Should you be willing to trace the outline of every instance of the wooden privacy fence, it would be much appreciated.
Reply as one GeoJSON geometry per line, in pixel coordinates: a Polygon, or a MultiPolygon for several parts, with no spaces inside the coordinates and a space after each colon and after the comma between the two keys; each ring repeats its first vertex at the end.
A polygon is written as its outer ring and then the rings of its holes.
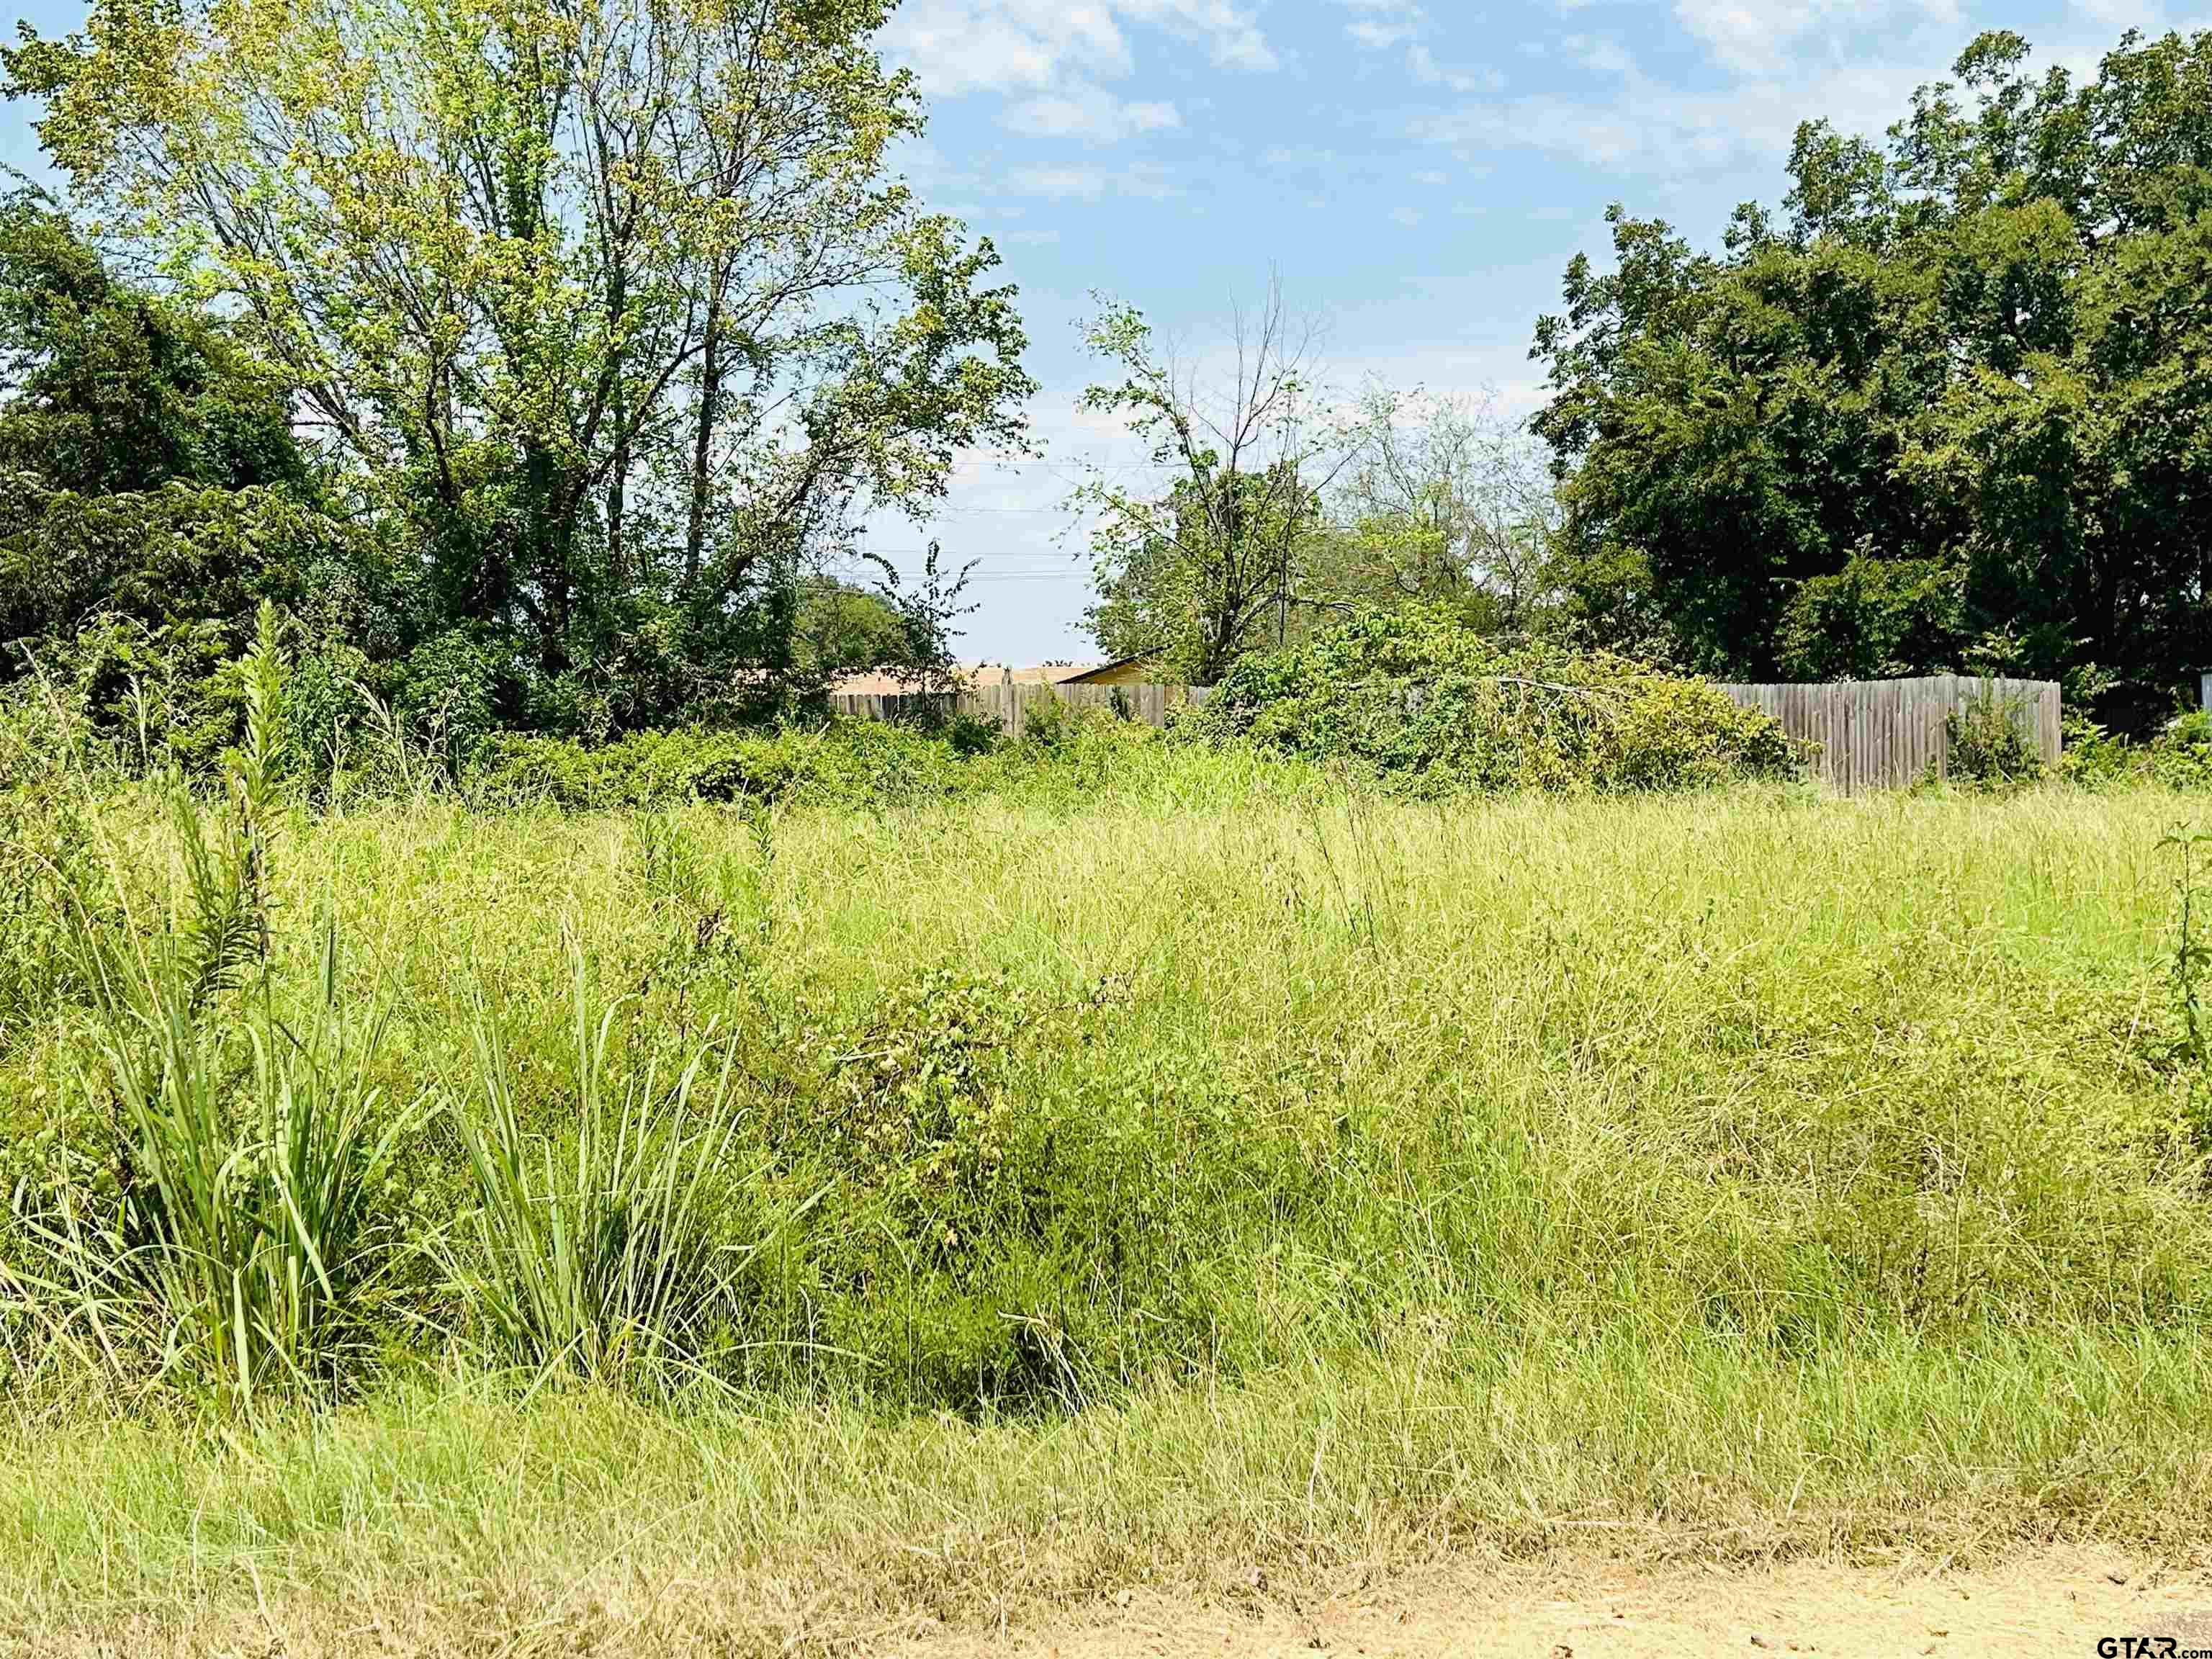
{"type": "MultiPolygon", "coordinates": [[[[1133,720],[1157,726],[1164,726],[1172,709],[1204,702],[1211,688],[1153,684],[1024,684],[1006,678],[969,685],[957,695],[959,711],[991,721],[1011,737],[1022,734],[1029,711],[1050,699],[1077,708],[1109,708],[1133,720]]],[[[832,711],[856,717],[885,719],[917,717],[944,704],[945,693],[915,692],[831,694],[828,700],[832,711]]]]}
{"type": "Polygon", "coordinates": [[[1908,786],[1925,777],[1948,775],[1948,715],[1963,712],[1986,695],[2014,707],[2014,716],[2048,764],[2058,761],[2061,742],[2059,686],[2055,682],[1947,675],[1872,682],[1719,685],[1719,689],[1742,706],[1758,708],[1776,719],[1791,738],[1820,745],[1811,763],[1819,777],[1844,793],[1908,786]]]}
{"type": "MultiPolygon", "coordinates": [[[[1818,745],[1811,763],[1820,779],[1845,793],[1908,786],[1926,777],[1948,775],[1948,715],[1965,711],[1985,694],[2015,707],[2015,717],[2047,763],[2056,763],[2060,752],[2060,695],[2054,682],[1949,675],[1871,682],[1718,685],[1732,700],[1773,716],[1790,738],[1818,745]]],[[[1175,708],[1204,702],[1211,689],[1152,684],[1027,684],[1004,678],[968,685],[956,696],[960,711],[991,721],[1012,737],[1022,734],[1029,712],[1051,698],[1078,708],[1111,708],[1133,720],[1163,726],[1175,708]]],[[[946,693],[834,693],[828,700],[835,711],[862,718],[901,719],[942,708],[946,693]]]]}

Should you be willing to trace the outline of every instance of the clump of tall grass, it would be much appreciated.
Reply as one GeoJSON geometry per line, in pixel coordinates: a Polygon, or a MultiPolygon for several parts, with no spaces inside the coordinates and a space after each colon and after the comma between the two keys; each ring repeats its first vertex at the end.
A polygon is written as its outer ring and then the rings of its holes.
{"type": "Polygon", "coordinates": [[[88,1093],[104,1097],[116,1130],[113,1166],[88,1191],[62,1183],[21,1218],[30,1258],[13,1275],[37,1326],[93,1369],[129,1386],[167,1385],[247,1408],[270,1389],[333,1382],[374,1341],[372,1309],[391,1257],[369,1200],[406,1116],[387,1114],[372,1074],[378,1028],[359,1034],[337,991],[336,935],[325,929],[319,994],[299,1018],[287,1018],[265,1000],[236,1022],[198,1018],[184,976],[149,977],[129,1011],[99,1031],[97,1065],[82,1081],[88,1093]]]}
{"type": "Polygon", "coordinates": [[[212,815],[177,780],[171,813],[184,880],[142,932],[125,902],[108,908],[79,880],[64,893],[70,941],[90,1005],[89,1057],[75,1079],[79,1104],[108,1125],[112,1158],[90,1182],[65,1179],[16,1196],[25,1259],[5,1273],[9,1289],[54,1345],[126,1385],[169,1384],[247,1408],[270,1389],[331,1381],[370,1339],[369,1306],[389,1261],[368,1200],[408,1115],[387,1113],[373,1068],[382,1026],[341,996],[337,927],[322,927],[314,989],[301,1009],[281,1004],[270,982],[270,845],[277,804],[275,773],[285,665],[273,610],[264,607],[257,643],[242,665],[248,719],[243,743],[226,757],[222,802],[212,815]]]}
{"type": "Polygon", "coordinates": [[[443,1249],[452,1285],[490,1357],[545,1379],[561,1374],[623,1386],[659,1386],[699,1372],[708,1347],[732,1328],[740,1250],[727,1248],[722,1231],[726,1168],[738,1125],[732,1103],[730,1044],[699,1043],[672,1079],[650,1062],[643,1077],[617,1082],[610,1063],[610,1041],[619,1005],[609,1004],[594,1021],[587,969],[580,955],[573,963],[573,1139],[526,1131],[514,1066],[498,1025],[486,1018],[477,1024],[477,1098],[454,1101],[447,1117],[467,1153],[475,1207],[443,1249]]]}

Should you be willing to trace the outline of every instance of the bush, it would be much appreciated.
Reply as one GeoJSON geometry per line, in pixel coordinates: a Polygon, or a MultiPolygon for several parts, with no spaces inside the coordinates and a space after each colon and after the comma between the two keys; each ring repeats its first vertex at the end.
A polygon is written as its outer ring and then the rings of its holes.
{"type": "Polygon", "coordinates": [[[805,801],[858,806],[945,799],[958,790],[963,756],[952,741],[884,722],[851,721],[815,729],[793,727],[762,732],[688,730],[643,732],[594,748],[568,739],[501,732],[486,741],[470,782],[477,797],[494,800],[543,799],[571,810],[643,806],[680,801],[805,801]]]}
{"type": "Polygon", "coordinates": [[[2098,790],[2140,780],[2142,751],[2124,738],[2113,735],[2101,725],[2070,709],[2063,714],[2063,745],[2057,772],[2064,780],[2084,788],[2098,790]]]}
{"type": "Polygon", "coordinates": [[[1074,1407],[1113,1385],[1250,1360],[1224,1332],[1212,1276],[1246,1237],[1295,1214],[1310,1217],[1320,1195],[1299,1140],[1262,1121],[1202,1059],[1187,1066],[1126,1044],[1127,1015],[1109,981],[1072,995],[1044,995],[1000,975],[941,966],[890,988],[864,1024],[823,1028],[791,1109],[772,1132],[775,1156],[795,1185],[833,1193],[806,1252],[830,1346],[902,1390],[907,1403],[1025,1408],[1050,1402],[1074,1407]],[[1071,1068],[1071,1050],[1091,1060],[1071,1068]]]}
{"type": "Polygon", "coordinates": [[[2148,747],[2148,767],[2152,778],[2169,787],[2182,790],[2200,790],[2212,787],[2212,712],[2200,708],[2185,712],[2172,719],[2148,747]]]}
{"type": "Polygon", "coordinates": [[[1740,708],[1717,689],[1623,657],[1536,645],[1508,645],[1466,629],[1441,611],[1364,613],[1329,627],[1291,648],[1240,660],[1204,706],[1179,720],[1176,730],[1189,738],[1245,741],[1279,753],[1356,763],[1419,793],[1526,788],[1608,793],[1704,787],[1740,779],[1787,777],[1797,760],[1782,729],[1765,714],[1740,708]]]}
{"type": "Polygon", "coordinates": [[[2001,695],[1985,681],[1963,708],[1947,715],[1948,770],[1951,780],[1990,787],[2003,787],[2041,777],[2045,768],[2029,727],[2026,702],[2017,696],[2001,695]]]}

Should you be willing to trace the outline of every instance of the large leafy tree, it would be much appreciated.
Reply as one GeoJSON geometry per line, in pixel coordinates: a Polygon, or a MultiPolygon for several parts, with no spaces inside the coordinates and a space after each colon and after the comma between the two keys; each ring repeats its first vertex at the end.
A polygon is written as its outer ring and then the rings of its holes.
{"type": "Polygon", "coordinates": [[[1553,603],[1553,551],[1558,515],[1557,495],[1541,452],[1521,422],[1504,417],[1492,396],[1402,396],[1372,387],[1365,398],[1369,440],[1344,473],[1330,503],[1330,533],[1314,546],[1303,586],[1309,594],[1335,599],[1334,609],[1395,609],[1418,604],[1448,608],[1474,629],[1489,634],[1528,634],[1548,623],[1553,603]]]}
{"type": "Polygon", "coordinates": [[[2092,80],[2028,72],[2027,44],[2003,33],[1982,35],[1878,145],[1812,122],[1798,131],[1783,212],[1739,208],[1720,252],[1698,252],[1664,224],[1613,210],[1614,269],[1577,258],[1565,276],[1564,312],[1540,322],[1534,355],[1549,364],[1551,398],[1535,422],[1565,480],[1573,600],[1585,626],[1602,637],[1664,643],[1699,667],[1743,677],[1865,675],[1988,665],[2103,687],[2111,713],[2141,716],[2212,656],[2212,386],[2201,369],[2212,349],[2212,35],[2124,40],[2092,80]]]}
{"type": "Polygon", "coordinates": [[[11,88],[44,100],[41,139],[84,201],[146,241],[295,389],[301,416],[356,471],[372,507],[406,521],[441,616],[510,658],[518,673],[641,719],[759,668],[817,566],[846,546],[860,513],[886,504],[921,511],[942,489],[959,446],[1017,437],[1024,343],[1009,289],[987,285],[997,256],[915,204],[886,156],[922,119],[910,80],[884,70],[873,46],[887,0],[95,0],[83,32],[64,41],[28,39],[5,55],[11,88]]]}
{"type": "Polygon", "coordinates": [[[305,459],[290,429],[286,388],[218,323],[118,276],[58,209],[27,191],[0,204],[0,638],[11,645],[0,676],[21,670],[23,647],[65,642],[96,617],[155,629],[181,624],[240,624],[260,596],[290,594],[322,529],[305,459]]]}

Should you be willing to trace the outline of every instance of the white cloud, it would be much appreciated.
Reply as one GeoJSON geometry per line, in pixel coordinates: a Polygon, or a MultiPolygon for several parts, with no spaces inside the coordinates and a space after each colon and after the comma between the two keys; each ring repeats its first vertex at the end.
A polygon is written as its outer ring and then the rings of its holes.
{"type": "Polygon", "coordinates": [[[1030,0],[919,0],[895,12],[883,35],[890,55],[915,70],[930,96],[955,97],[977,91],[1018,91],[1046,88],[1066,67],[1108,76],[1128,72],[1129,51],[1109,5],[1075,0],[1061,4],[1030,3],[1030,0]]]}
{"type": "Polygon", "coordinates": [[[915,70],[928,96],[947,98],[978,92],[1041,92],[1056,88],[1070,77],[1115,77],[1131,73],[1135,58],[1124,26],[1132,23],[1158,27],[1200,45],[1218,66],[1252,70],[1273,70],[1278,63],[1253,14],[1232,0],[910,0],[893,14],[883,36],[891,57],[915,70]]]}
{"type": "Polygon", "coordinates": [[[1060,90],[1039,94],[1014,105],[1006,114],[1006,123],[1014,131],[1035,137],[1082,139],[1093,143],[1111,143],[1130,136],[1181,126],[1181,117],[1174,104],[1162,101],[1131,101],[1120,100],[1091,82],[1079,82],[1060,90]]]}
{"type": "Polygon", "coordinates": [[[1407,50],[1407,70],[1416,82],[1424,86],[1442,88],[1454,93],[1463,94],[1498,90],[1504,85],[1503,75],[1492,68],[1474,70],[1442,66],[1426,45],[1417,42],[1407,50]]]}
{"type": "Polygon", "coordinates": [[[1279,61],[1261,30],[1254,14],[1228,0],[1111,0],[1117,9],[1135,21],[1164,26],[1176,33],[1201,41],[1217,66],[1259,72],[1278,69],[1279,61]]]}
{"type": "Polygon", "coordinates": [[[1676,18],[1728,69],[1748,75],[1778,75],[1801,59],[1813,40],[1825,35],[1833,44],[1839,27],[1856,33],[1871,28],[1911,28],[1931,22],[1955,31],[1961,26],[1958,0],[1676,0],[1676,18]]]}
{"type": "Polygon", "coordinates": [[[1819,112],[1844,130],[1878,132],[1905,107],[1912,87],[1928,78],[1924,64],[1869,62],[1795,82],[1755,81],[1711,94],[1686,94],[1632,74],[1622,80],[1613,97],[1580,99],[1553,94],[1474,100],[1413,119],[1413,135],[1468,156],[1503,149],[1527,149],[1566,155],[1600,167],[1673,172],[1776,161],[1786,153],[1798,123],[1819,112]]]}
{"type": "Polygon", "coordinates": [[[1113,169],[1081,166],[1035,166],[1014,169],[1006,177],[1005,186],[1014,194],[1059,199],[1096,200],[1109,195],[1158,200],[1178,194],[1170,173],[1165,169],[1144,164],[1113,169]]]}
{"type": "Polygon", "coordinates": [[[1567,35],[1560,45],[1571,58],[1583,69],[1594,74],[1628,82],[1638,82],[1641,74],[1632,57],[1617,39],[1610,35],[1578,34],[1567,35]]]}
{"type": "Polygon", "coordinates": [[[1571,32],[1551,40],[1537,54],[1550,64],[1571,64],[1588,82],[1508,98],[1441,68],[1417,46],[1409,68],[1418,82],[1463,95],[1458,103],[1414,115],[1413,134],[1470,158],[1486,151],[1522,148],[1570,156],[1595,167],[1678,173],[1780,159],[1802,120],[1816,113],[1844,131],[1878,134],[1905,111],[1913,88],[1936,76],[1966,38],[1957,0],[1674,0],[1674,16],[1705,52],[1711,73],[1690,86],[1655,77],[1610,33],[1571,32]]]}
{"type": "Polygon", "coordinates": [[[1424,10],[1413,0],[1337,0],[1355,15],[1345,26],[1345,33],[1357,45],[1366,50],[1386,50],[1418,39],[1427,20],[1424,10]]]}

